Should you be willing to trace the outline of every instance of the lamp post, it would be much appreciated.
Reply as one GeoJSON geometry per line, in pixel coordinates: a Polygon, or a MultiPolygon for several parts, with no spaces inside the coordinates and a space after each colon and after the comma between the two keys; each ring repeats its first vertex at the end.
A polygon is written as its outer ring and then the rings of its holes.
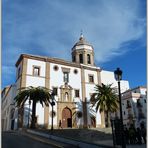
{"type": "Polygon", "coordinates": [[[30,114],[30,110],[31,100],[29,98],[29,105],[28,118],[28,123],[27,127],[29,128],[29,124],[30,114]]]}
{"type": "Polygon", "coordinates": [[[123,122],[122,109],[121,95],[120,82],[121,79],[122,81],[122,70],[121,72],[120,68],[116,68],[118,69],[114,71],[116,81],[118,81],[118,86],[119,98],[120,110],[120,114],[121,128],[122,144],[122,148],[126,148],[125,140],[124,139],[124,135],[123,122]]]}
{"type": "Polygon", "coordinates": [[[52,93],[51,96],[52,96],[52,100],[51,104],[52,108],[52,116],[51,127],[52,132],[53,130],[53,106],[55,105],[54,98],[54,93],[52,93]]]}

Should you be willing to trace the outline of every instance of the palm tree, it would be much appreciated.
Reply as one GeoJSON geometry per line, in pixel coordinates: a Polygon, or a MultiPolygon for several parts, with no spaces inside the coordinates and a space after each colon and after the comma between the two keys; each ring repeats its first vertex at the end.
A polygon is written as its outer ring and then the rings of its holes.
{"type": "MultiPolygon", "coordinates": [[[[74,107],[72,108],[74,111],[72,115],[73,119],[73,123],[76,124],[76,116],[79,120],[80,119],[83,117],[85,118],[86,115],[84,116],[82,115],[86,114],[82,112],[81,110],[83,109],[83,105],[88,105],[86,103],[88,102],[84,102],[81,100],[80,99],[78,103],[77,101],[77,107],[74,107]]],[[[96,113],[92,106],[91,105],[89,101],[88,104],[89,102],[88,111],[88,115],[92,117],[94,117],[93,113],[96,113]]]]}
{"type": "Polygon", "coordinates": [[[95,88],[95,93],[92,94],[90,101],[92,104],[92,106],[96,106],[96,110],[97,112],[99,108],[100,113],[103,112],[107,113],[106,114],[107,121],[107,125],[106,125],[108,128],[109,124],[109,113],[112,112],[112,113],[117,111],[119,107],[119,101],[118,97],[116,93],[117,92],[115,87],[111,87],[112,85],[113,84],[105,85],[102,83],[101,87],[100,85],[96,85],[95,88]]]}
{"type": "Polygon", "coordinates": [[[83,117],[83,114],[81,110],[82,108],[82,102],[80,99],[80,102],[77,102],[78,107],[77,105],[77,107],[73,107],[72,110],[74,111],[72,115],[73,120],[73,124],[76,125],[77,125],[77,123],[76,116],[79,120],[80,119],[83,117]]]}
{"type": "Polygon", "coordinates": [[[50,90],[44,87],[36,87],[28,86],[30,87],[20,88],[20,92],[18,94],[14,99],[15,99],[18,107],[23,108],[25,103],[27,100],[31,100],[32,102],[32,113],[31,128],[35,128],[36,112],[36,103],[39,102],[40,102],[40,103],[43,107],[44,103],[47,107],[49,105],[50,101],[52,98],[52,96],[50,92],[51,92],[50,90]]]}

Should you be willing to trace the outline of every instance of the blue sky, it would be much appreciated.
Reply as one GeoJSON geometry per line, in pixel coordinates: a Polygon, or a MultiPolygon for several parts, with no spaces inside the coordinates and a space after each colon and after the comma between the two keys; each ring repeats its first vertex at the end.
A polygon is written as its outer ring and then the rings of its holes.
{"type": "Polygon", "coordinates": [[[87,41],[88,41],[93,45],[95,52],[95,64],[105,70],[113,71],[119,66],[123,71],[123,79],[128,80],[131,88],[142,85],[146,85],[146,0],[73,0],[15,0],[11,1],[7,0],[3,0],[2,3],[2,88],[15,82],[15,75],[16,73],[15,64],[20,54],[24,53],[44,56],[60,58],[71,61],[71,49],[78,40],[79,39],[81,30],[83,30],[83,34],[87,41]]]}

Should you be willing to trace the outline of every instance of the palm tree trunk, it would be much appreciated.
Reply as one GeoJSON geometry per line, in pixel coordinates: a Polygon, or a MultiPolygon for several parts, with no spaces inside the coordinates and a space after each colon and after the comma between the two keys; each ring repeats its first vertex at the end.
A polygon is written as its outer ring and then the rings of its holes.
{"type": "Polygon", "coordinates": [[[36,103],[37,102],[33,101],[32,106],[32,115],[31,128],[34,129],[35,128],[36,118],[36,103]]]}
{"type": "Polygon", "coordinates": [[[21,106],[18,110],[18,127],[21,128],[23,127],[23,120],[24,112],[24,108],[22,107],[21,106]]]}
{"type": "Polygon", "coordinates": [[[110,119],[111,115],[110,117],[110,112],[108,112],[108,127],[111,127],[111,123],[110,119]]]}
{"type": "Polygon", "coordinates": [[[109,113],[110,112],[106,111],[106,115],[107,121],[106,119],[107,123],[108,124],[106,124],[108,128],[109,126],[109,113]]]}
{"type": "Polygon", "coordinates": [[[87,106],[86,97],[85,100],[83,103],[83,119],[84,121],[83,128],[88,128],[87,121],[87,106]]]}

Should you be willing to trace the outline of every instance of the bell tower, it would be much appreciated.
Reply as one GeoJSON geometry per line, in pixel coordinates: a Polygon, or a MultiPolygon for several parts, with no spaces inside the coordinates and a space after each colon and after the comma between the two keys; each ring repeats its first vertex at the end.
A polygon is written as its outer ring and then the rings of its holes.
{"type": "Polygon", "coordinates": [[[71,52],[72,56],[72,62],[83,64],[88,65],[92,65],[93,67],[94,63],[94,50],[92,45],[87,42],[83,36],[82,32],[79,39],[79,41],[73,46],[72,50],[72,54],[71,52]]]}

